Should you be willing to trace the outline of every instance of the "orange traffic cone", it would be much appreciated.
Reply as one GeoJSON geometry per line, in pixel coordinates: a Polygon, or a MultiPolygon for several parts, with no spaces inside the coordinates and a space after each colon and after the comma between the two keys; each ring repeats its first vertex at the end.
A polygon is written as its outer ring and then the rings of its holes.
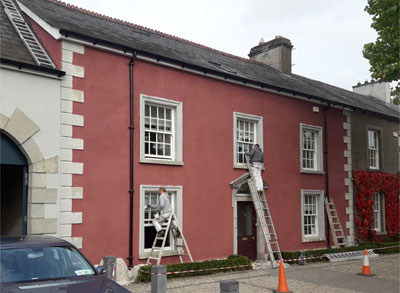
{"type": "Polygon", "coordinates": [[[282,293],[287,292],[291,293],[291,291],[289,291],[286,279],[283,262],[281,258],[280,262],[279,271],[279,277],[278,288],[277,290],[273,290],[274,293],[282,293]]]}
{"type": "Polygon", "coordinates": [[[371,274],[369,263],[368,253],[367,249],[365,249],[364,254],[364,258],[363,263],[362,272],[357,275],[359,275],[369,277],[375,276],[375,274],[371,274]]]}

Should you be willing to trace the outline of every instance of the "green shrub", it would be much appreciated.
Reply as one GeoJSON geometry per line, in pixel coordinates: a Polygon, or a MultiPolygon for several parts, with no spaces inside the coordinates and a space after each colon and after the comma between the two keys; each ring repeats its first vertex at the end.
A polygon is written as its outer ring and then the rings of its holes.
{"type": "Polygon", "coordinates": [[[382,238],[382,242],[399,242],[400,240],[400,235],[398,234],[396,235],[391,235],[383,237],[382,238]]]}
{"type": "MultiPolygon", "coordinates": [[[[197,272],[174,274],[167,275],[167,278],[177,278],[213,274],[219,272],[224,272],[242,270],[248,270],[252,269],[251,263],[250,259],[244,256],[236,255],[232,255],[227,258],[220,260],[213,260],[198,262],[189,263],[167,264],[167,272],[171,272],[193,270],[205,269],[216,268],[216,270],[197,272]],[[246,267],[226,269],[222,269],[225,267],[239,266],[240,265],[246,265],[246,267]]],[[[151,270],[151,266],[148,265],[141,267],[135,282],[148,282],[151,280],[151,276],[149,273],[151,270]]]]}

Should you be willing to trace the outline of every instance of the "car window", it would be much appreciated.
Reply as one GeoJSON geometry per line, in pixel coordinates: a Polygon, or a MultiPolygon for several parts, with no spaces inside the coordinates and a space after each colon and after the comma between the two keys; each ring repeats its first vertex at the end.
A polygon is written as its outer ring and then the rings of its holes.
{"type": "Polygon", "coordinates": [[[84,275],[94,275],[95,273],[91,266],[77,250],[71,247],[42,247],[38,248],[18,248],[2,249],[0,256],[0,283],[21,282],[53,279],[62,278],[69,278],[78,277],[84,275]]]}

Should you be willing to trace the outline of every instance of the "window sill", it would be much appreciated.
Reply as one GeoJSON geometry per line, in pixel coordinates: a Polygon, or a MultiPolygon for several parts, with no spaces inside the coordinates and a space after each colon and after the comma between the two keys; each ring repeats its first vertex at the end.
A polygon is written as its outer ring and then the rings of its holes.
{"type": "Polygon", "coordinates": [[[140,158],[139,161],[139,163],[150,164],[167,165],[179,166],[183,166],[185,164],[181,161],[176,161],[166,160],[152,159],[144,158],[140,158]]]}
{"type": "Polygon", "coordinates": [[[376,234],[376,235],[380,236],[378,235],[385,235],[388,233],[385,231],[377,231],[376,234]]]}
{"type": "Polygon", "coordinates": [[[305,174],[314,174],[321,175],[325,175],[325,172],[324,171],[320,171],[306,170],[300,170],[300,173],[305,174]]]}
{"type": "Polygon", "coordinates": [[[304,238],[303,236],[302,243],[317,242],[326,241],[326,238],[324,237],[316,237],[304,238]]]}
{"type": "MultiPolygon", "coordinates": [[[[177,251],[175,250],[168,250],[164,249],[162,257],[163,255],[163,257],[168,256],[177,256],[179,255],[177,251]]],[[[147,259],[149,257],[150,251],[146,251],[144,252],[140,252],[139,255],[139,259],[147,259]]]]}

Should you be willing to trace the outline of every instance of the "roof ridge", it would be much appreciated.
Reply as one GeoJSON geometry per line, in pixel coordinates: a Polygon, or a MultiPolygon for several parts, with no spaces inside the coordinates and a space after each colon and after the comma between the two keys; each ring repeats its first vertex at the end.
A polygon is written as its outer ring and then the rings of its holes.
{"type": "Polygon", "coordinates": [[[132,27],[148,32],[154,33],[159,35],[165,37],[199,47],[205,49],[230,57],[238,59],[246,62],[258,64],[264,64],[258,61],[245,58],[229,53],[195,42],[166,33],[153,29],[143,26],[127,21],[112,17],[99,13],[86,9],[71,4],[58,0],[47,0],[47,1],[55,4],[61,6],[83,13],[105,20],[124,25],[132,27]]]}

